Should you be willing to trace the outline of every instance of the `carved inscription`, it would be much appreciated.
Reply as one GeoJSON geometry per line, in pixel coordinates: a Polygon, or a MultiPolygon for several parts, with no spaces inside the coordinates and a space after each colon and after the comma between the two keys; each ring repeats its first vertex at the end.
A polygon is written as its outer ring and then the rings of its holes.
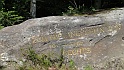
{"type": "MultiPolygon", "coordinates": [[[[68,43],[64,44],[61,44],[61,46],[66,47],[78,47],[83,45],[85,43],[81,41],[75,41],[73,42],[68,43]]],[[[51,48],[55,48],[59,46],[55,44],[49,44],[48,46],[51,48]]]]}
{"type": "Polygon", "coordinates": [[[63,55],[65,55],[72,56],[73,54],[73,56],[76,55],[89,54],[91,53],[91,48],[87,47],[81,47],[79,48],[74,48],[70,50],[65,50],[63,51],[63,55]]]}
{"type": "Polygon", "coordinates": [[[113,32],[111,31],[117,30],[117,31],[121,28],[121,24],[115,24],[111,25],[108,25],[110,26],[106,25],[101,26],[97,27],[99,26],[94,27],[90,27],[78,29],[74,31],[68,32],[69,37],[72,38],[78,37],[87,36],[93,34],[91,35],[95,34],[109,32],[113,32]]]}
{"type": "Polygon", "coordinates": [[[121,26],[121,24],[114,24],[112,25],[106,25],[98,26],[90,27],[82,28],[71,30],[67,32],[63,33],[65,32],[61,33],[62,32],[58,33],[55,33],[47,35],[40,36],[36,37],[33,37],[32,40],[33,43],[44,42],[54,41],[62,39],[66,39],[68,38],[64,36],[67,35],[69,38],[70,39],[76,38],[83,37],[91,35],[95,35],[101,33],[110,33],[115,30],[117,31],[120,30],[121,26]]]}
{"type": "Polygon", "coordinates": [[[61,33],[54,33],[52,34],[43,36],[37,37],[33,37],[32,40],[33,38],[33,43],[42,42],[48,42],[54,40],[59,40],[60,36],[61,38],[61,33]]]}
{"type": "MultiPolygon", "coordinates": [[[[114,30],[116,33],[119,29],[120,31],[121,25],[122,24],[117,24],[109,25],[103,24],[105,25],[93,26],[92,27],[80,28],[67,31],[69,32],[64,32],[60,33],[62,32],[56,33],[56,32],[52,34],[46,35],[35,37],[32,38],[33,45],[34,43],[43,42],[41,43],[52,41],[62,40],[63,38],[63,40],[68,39],[73,39],[77,38],[84,37],[92,35],[105,34],[103,33],[108,34],[112,34],[114,30]]],[[[64,49],[63,54],[68,56],[81,55],[85,54],[89,54],[93,51],[91,51],[91,47],[84,47],[84,42],[80,41],[74,41],[72,42],[61,44],[62,47],[70,47],[72,48],[64,49]]],[[[60,45],[52,43],[53,44],[49,44],[48,47],[52,49],[53,49],[60,46],[60,45]]]]}
{"type": "Polygon", "coordinates": [[[61,46],[61,47],[65,48],[63,50],[63,55],[66,56],[78,56],[82,58],[82,57],[87,58],[86,56],[91,55],[92,51],[91,46],[86,46],[85,44],[86,40],[85,42],[81,39],[86,38],[89,36],[94,36],[107,35],[111,35],[111,36],[115,35],[116,32],[121,29],[121,24],[111,24],[113,25],[106,24],[102,24],[104,25],[92,26],[81,28],[71,29],[65,32],[62,31],[62,30],[59,32],[54,32],[50,34],[46,35],[36,36],[32,38],[32,42],[33,44],[38,43],[46,43],[46,45],[44,45],[50,49],[54,49],[61,46]],[[67,44],[65,40],[66,40],[66,39],[69,40],[67,44]],[[58,43],[55,41],[59,41],[58,43]]]}

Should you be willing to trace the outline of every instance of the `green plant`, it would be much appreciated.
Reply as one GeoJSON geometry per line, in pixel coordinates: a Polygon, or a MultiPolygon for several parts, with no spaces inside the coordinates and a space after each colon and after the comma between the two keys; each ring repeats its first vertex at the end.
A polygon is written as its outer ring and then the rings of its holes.
{"type": "Polygon", "coordinates": [[[0,24],[0,29],[4,28],[5,27],[0,24]]]}
{"type": "Polygon", "coordinates": [[[93,68],[89,65],[88,65],[83,69],[86,70],[93,70],[93,68]]]}
{"type": "Polygon", "coordinates": [[[62,12],[63,15],[77,15],[81,14],[81,10],[80,12],[81,8],[75,8],[71,6],[69,6],[67,11],[66,12],[62,12]]]}
{"type": "Polygon", "coordinates": [[[72,60],[71,59],[69,63],[70,67],[74,67],[75,65],[74,61],[72,60]]]}
{"type": "Polygon", "coordinates": [[[70,16],[77,15],[90,14],[95,12],[96,11],[94,7],[92,7],[88,8],[83,5],[83,6],[78,5],[80,6],[77,7],[69,6],[66,12],[62,12],[63,16],[64,15],[70,16]]]}
{"type": "Polygon", "coordinates": [[[33,48],[29,48],[26,52],[26,54],[22,54],[26,57],[26,62],[23,62],[23,66],[19,66],[17,70],[52,70],[50,69],[55,70],[53,69],[62,70],[66,70],[68,68],[68,70],[76,70],[76,68],[75,68],[73,60],[71,60],[69,64],[70,64],[69,67],[67,67],[65,63],[64,62],[65,60],[63,56],[63,48],[61,51],[61,55],[57,58],[53,58],[48,55],[43,54],[39,55],[41,54],[35,54],[37,53],[33,50],[31,49],[33,48]]]}
{"type": "Polygon", "coordinates": [[[5,12],[3,10],[1,11],[0,12],[0,23],[1,25],[7,27],[5,26],[9,26],[14,25],[14,24],[19,22],[23,20],[20,20],[24,17],[17,15],[15,11],[11,11],[5,12]]]}

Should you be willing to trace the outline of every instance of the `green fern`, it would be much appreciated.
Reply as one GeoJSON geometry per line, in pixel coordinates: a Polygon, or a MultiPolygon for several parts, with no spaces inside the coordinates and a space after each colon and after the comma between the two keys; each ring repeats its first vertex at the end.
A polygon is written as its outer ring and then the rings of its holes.
{"type": "Polygon", "coordinates": [[[0,24],[3,26],[9,26],[14,25],[14,24],[19,22],[23,20],[21,19],[24,17],[17,15],[15,11],[7,11],[9,12],[0,11],[0,24]]]}

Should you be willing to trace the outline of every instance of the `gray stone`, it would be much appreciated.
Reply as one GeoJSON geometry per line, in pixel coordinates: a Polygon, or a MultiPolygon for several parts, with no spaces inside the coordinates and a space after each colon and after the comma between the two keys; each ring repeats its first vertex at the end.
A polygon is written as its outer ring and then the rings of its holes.
{"type": "Polygon", "coordinates": [[[21,49],[26,49],[32,46],[34,50],[38,53],[50,54],[53,53],[55,57],[60,55],[61,53],[61,49],[63,49],[63,54],[66,59],[72,59],[75,63],[78,69],[79,70],[83,70],[83,67],[89,64],[95,66],[105,62],[113,58],[123,58],[124,56],[124,31],[124,8],[118,8],[120,9],[109,11],[109,12],[92,15],[82,16],[56,16],[46,17],[42,18],[30,19],[18,25],[16,25],[4,28],[5,29],[0,30],[0,54],[1,64],[3,64],[8,61],[12,61],[16,62],[20,64],[20,59],[23,59],[21,49]]]}

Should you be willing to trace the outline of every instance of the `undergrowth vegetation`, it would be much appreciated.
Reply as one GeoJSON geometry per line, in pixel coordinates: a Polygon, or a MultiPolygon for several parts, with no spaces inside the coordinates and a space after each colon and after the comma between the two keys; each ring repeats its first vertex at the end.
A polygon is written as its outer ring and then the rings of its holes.
{"type": "Polygon", "coordinates": [[[15,11],[11,11],[5,12],[3,11],[4,10],[0,11],[0,25],[2,26],[6,26],[4,27],[14,25],[15,23],[19,23],[19,22],[23,20],[20,20],[24,18],[23,17],[18,15],[17,15],[15,11]]]}
{"type": "Polygon", "coordinates": [[[28,53],[24,54],[23,54],[25,58],[26,56],[26,60],[27,61],[23,62],[23,65],[18,67],[18,69],[16,70],[77,70],[73,61],[73,60],[68,61],[67,63],[63,61],[65,61],[65,60],[63,56],[62,52],[61,50],[61,55],[57,58],[53,58],[47,55],[43,54],[39,55],[41,54],[36,54],[36,52],[30,48],[27,52],[28,53]],[[68,62],[68,66],[67,64],[68,62]]]}
{"type": "Polygon", "coordinates": [[[77,16],[87,14],[91,14],[95,12],[96,11],[94,7],[92,7],[88,8],[83,5],[81,6],[82,5],[77,5],[77,4],[73,7],[74,6],[69,6],[67,10],[64,12],[62,12],[63,15],[66,16],[64,15],[69,16],[77,16]]]}
{"type": "Polygon", "coordinates": [[[4,25],[3,27],[1,23],[0,25],[0,29],[4,28],[4,25]]]}

